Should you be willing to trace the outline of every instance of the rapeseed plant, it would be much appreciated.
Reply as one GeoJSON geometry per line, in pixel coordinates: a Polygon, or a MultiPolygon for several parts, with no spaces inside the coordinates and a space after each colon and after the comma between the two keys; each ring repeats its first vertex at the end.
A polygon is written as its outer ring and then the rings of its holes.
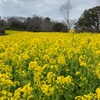
{"type": "Polygon", "coordinates": [[[100,98],[100,34],[96,34],[84,33],[76,34],[73,29],[72,31],[71,29],[70,34],[56,33],[36,33],[26,32],[10,31],[15,34],[11,34],[3,37],[0,37],[0,100],[99,100],[100,98]]]}

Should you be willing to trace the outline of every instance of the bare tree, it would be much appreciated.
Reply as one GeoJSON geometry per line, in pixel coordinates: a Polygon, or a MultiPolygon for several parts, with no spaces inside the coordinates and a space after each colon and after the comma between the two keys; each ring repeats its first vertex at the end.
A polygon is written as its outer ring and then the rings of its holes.
{"type": "Polygon", "coordinates": [[[95,0],[99,6],[100,6],[100,0],[95,0]]]}
{"type": "Polygon", "coordinates": [[[70,13],[72,8],[71,1],[72,0],[67,0],[67,2],[62,5],[61,4],[60,11],[64,18],[66,22],[68,29],[69,31],[70,29],[70,13]]]}
{"type": "Polygon", "coordinates": [[[51,31],[53,26],[53,22],[50,21],[52,20],[48,17],[46,17],[41,24],[41,30],[47,32],[47,31],[51,31]]]}

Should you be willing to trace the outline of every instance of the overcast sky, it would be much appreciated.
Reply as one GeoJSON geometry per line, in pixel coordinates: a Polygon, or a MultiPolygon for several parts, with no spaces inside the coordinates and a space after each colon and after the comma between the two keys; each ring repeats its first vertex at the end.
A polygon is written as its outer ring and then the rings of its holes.
{"type": "MultiPolygon", "coordinates": [[[[54,20],[62,20],[63,18],[64,17],[60,14],[59,10],[60,6],[66,2],[66,0],[0,0],[0,16],[4,17],[9,16],[16,16],[31,17],[34,15],[38,15],[44,17],[49,17],[54,20]]],[[[96,5],[97,5],[95,1],[96,0],[71,0],[73,8],[72,9],[70,17],[71,15],[71,19],[75,19],[79,18],[82,13],[84,10],[95,6],[96,5]]]]}

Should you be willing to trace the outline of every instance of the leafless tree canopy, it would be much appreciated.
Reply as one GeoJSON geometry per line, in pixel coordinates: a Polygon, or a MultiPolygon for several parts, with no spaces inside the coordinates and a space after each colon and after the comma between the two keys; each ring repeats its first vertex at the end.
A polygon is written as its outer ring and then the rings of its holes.
{"type": "Polygon", "coordinates": [[[95,0],[99,6],[100,6],[100,0],[95,0]]]}
{"type": "Polygon", "coordinates": [[[70,13],[72,8],[71,1],[72,0],[67,0],[67,2],[65,4],[61,5],[60,10],[60,11],[64,18],[66,22],[68,28],[70,31],[70,13]]]}

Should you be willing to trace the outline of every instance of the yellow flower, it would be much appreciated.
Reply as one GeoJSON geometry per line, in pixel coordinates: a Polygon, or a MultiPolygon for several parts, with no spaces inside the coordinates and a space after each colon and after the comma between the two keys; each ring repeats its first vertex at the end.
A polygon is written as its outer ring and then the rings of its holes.
{"type": "Polygon", "coordinates": [[[30,87],[30,83],[29,83],[23,87],[22,90],[24,94],[23,93],[23,97],[28,96],[26,95],[31,95],[32,87],[30,87]]]}
{"type": "Polygon", "coordinates": [[[63,39],[60,39],[56,40],[56,45],[59,46],[63,46],[64,44],[64,43],[63,39]]]}
{"type": "Polygon", "coordinates": [[[100,98],[100,88],[98,88],[96,89],[97,99],[99,100],[100,98]]]}
{"type": "Polygon", "coordinates": [[[80,75],[80,79],[84,81],[85,80],[88,78],[81,76],[80,75]]]}
{"type": "Polygon", "coordinates": [[[33,95],[29,95],[31,96],[28,96],[27,100],[31,100],[29,99],[33,98],[33,95]]]}
{"type": "Polygon", "coordinates": [[[80,71],[77,71],[75,74],[76,77],[77,75],[81,74],[80,71]]]}
{"type": "Polygon", "coordinates": [[[75,33],[75,31],[76,30],[72,29],[68,32],[71,33],[75,33]]]}
{"type": "Polygon", "coordinates": [[[95,53],[98,58],[100,55],[100,50],[97,50],[95,53]]]}
{"type": "Polygon", "coordinates": [[[91,62],[91,58],[88,58],[88,62],[91,62]]]}
{"type": "Polygon", "coordinates": [[[12,93],[10,92],[8,92],[8,96],[11,97],[12,97],[12,93]]]}
{"type": "Polygon", "coordinates": [[[35,60],[34,62],[30,62],[28,69],[30,70],[34,70],[34,67],[35,69],[38,65],[38,64],[35,60]]]}
{"type": "Polygon", "coordinates": [[[89,95],[85,95],[82,97],[86,100],[92,100],[92,96],[88,94],[89,95]]]}
{"type": "Polygon", "coordinates": [[[77,96],[76,95],[75,100],[97,100],[95,98],[95,94],[91,93],[90,93],[89,94],[81,96],[77,96]]]}
{"type": "Polygon", "coordinates": [[[16,100],[20,99],[20,94],[22,91],[22,89],[21,88],[17,88],[19,89],[15,90],[14,97],[16,100]]]}
{"type": "Polygon", "coordinates": [[[50,64],[56,64],[56,59],[52,58],[50,60],[50,64]]]}
{"type": "Polygon", "coordinates": [[[82,100],[81,97],[82,96],[77,96],[76,95],[75,100],[82,100]]]}
{"type": "Polygon", "coordinates": [[[66,61],[64,56],[63,55],[59,55],[61,56],[58,56],[58,63],[62,65],[66,64],[66,61]]]}
{"type": "Polygon", "coordinates": [[[3,95],[6,95],[7,93],[6,89],[5,91],[4,89],[2,92],[3,95]]]}
{"type": "Polygon", "coordinates": [[[72,84],[72,78],[69,74],[68,76],[64,78],[65,83],[68,84],[72,84]]]}
{"type": "Polygon", "coordinates": [[[47,77],[47,79],[49,83],[53,82],[56,75],[52,72],[48,72],[47,77]]]}
{"type": "Polygon", "coordinates": [[[96,69],[95,72],[96,76],[100,79],[100,70],[98,69],[96,69]]]}
{"type": "Polygon", "coordinates": [[[43,60],[47,61],[51,58],[47,55],[44,55],[43,58],[43,60]]]}
{"type": "Polygon", "coordinates": [[[48,96],[52,95],[54,90],[54,87],[49,86],[51,85],[44,84],[42,86],[41,84],[41,89],[44,94],[48,96]]]}
{"type": "Polygon", "coordinates": [[[72,77],[70,76],[65,77],[63,76],[57,76],[57,81],[56,79],[57,84],[72,84],[72,77]]]}
{"type": "Polygon", "coordinates": [[[24,88],[17,88],[19,89],[15,90],[14,97],[15,100],[20,100],[18,99],[24,98],[22,99],[26,98],[26,97],[31,95],[31,91],[33,90],[31,86],[30,88],[30,83],[28,83],[28,84],[23,87],[24,88]]]}
{"type": "Polygon", "coordinates": [[[26,74],[24,70],[22,72],[22,76],[25,77],[26,77],[26,74]]]}
{"type": "Polygon", "coordinates": [[[50,68],[54,70],[58,71],[59,69],[57,65],[51,65],[50,68]]]}
{"type": "Polygon", "coordinates": [[[86,55],[81,55],[79,58],[80,66],[85,66],[86,68],[87,64],[87,62],[86,64],[85,59],[87,59],[86,55]]]}
{"type": "Polygon", "coordinates": [[[1,74],[0,72],[0,85],[6,85],[7,87],[12,86],[14,86],[14,82],[13,84],[12,80],[10,80],[10,77],[6,74],[8,73],[4,74],[1,74]]]}
{"type": "Polygon", "coordinates": [[[80,61],[80,66],[85,66],[85,68],[87,64],[86,63],[82,61],[81,63],[80,61]]]}
{"type": "Polygon", "coordinates": [[[56,79],[57,84],[64,84],[64,79],[63,81],[64,77],[65,76],[57,76],[57,81],[56,79]]]}

